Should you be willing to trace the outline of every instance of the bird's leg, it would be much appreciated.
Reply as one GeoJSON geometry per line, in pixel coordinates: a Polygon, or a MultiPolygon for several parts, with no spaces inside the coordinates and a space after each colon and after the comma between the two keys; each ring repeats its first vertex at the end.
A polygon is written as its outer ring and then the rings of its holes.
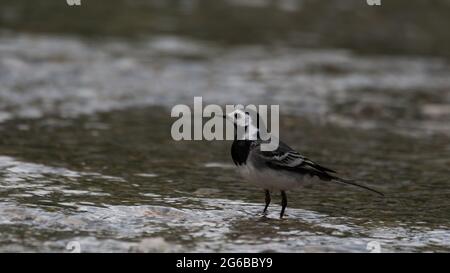
{"type": "Polygon", "coordinates": [[[285,191],[283,190],[281,191],[282,203],[281,201],[282,208],[280,214],[280,220],[283,217],[285,209],[287,205],[287,196],[285,191]]]}
{"type": "Polygon", "coordinates": [[[266,213],[268,207],[271,201],[270,191],[266,189],[265,192],[265,204],[266,204],[264,209],[263,212],[264,213],[266,213]]]}

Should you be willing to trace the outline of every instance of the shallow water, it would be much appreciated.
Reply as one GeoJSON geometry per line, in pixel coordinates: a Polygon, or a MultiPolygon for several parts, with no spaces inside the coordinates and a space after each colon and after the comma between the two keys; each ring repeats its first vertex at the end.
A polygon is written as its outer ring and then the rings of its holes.
{"type": "Polygon", "coordinates": [[[373,241],[380,243],[382,251],[450,251],[450,187],[449,183],[450,151],[450,67],[446,61],[438,58],[363,56],[339,49],[301,49],[282,46],[226,46],[171,36],[160,36],[137,42],[115,39],[100,41],[24,34],[0,36],[0,53],[0,251],[71,251],[65,248],[70,241],[80,242],[81,251],[138,251],[239,251],[350,252],[369,251],[367,244],[373,241]],[[192,104],[194,95],[202,95],[206,103],[227,104],[267,103],[281,104],[281,138],[310,158],[340,171],[343,176],[354,177],[386,194],[385,199],[350,187],[325,183],[288,194],[289,203],[286,219],[278,220],[279,198],[275,195],[267,217],[262,216],[264,193],[243,182],[234,170],[229,153],[230,142],[174,142],[170,136],[170,107],[179,103],[192,104]]]}
{"type": "Polygon", "coordinates": [[[291,132],[285,139],[306,154],[349,175],[363,179],[386,194],[385,199],[346,186],[323,184],[289,194],[289,205],[286,219],[278,221],[279,201],[276,196],[268,217],[262,217],[263,193],[243,183],[232,167],[228,152],[230,143],[186,142],[175,142],[169,139],[168,130],[171,121],[163,108],[145,107],[85,116],[68,120],[50,122],[45,119],[8,121],[2,124],[0,168],[2,201],[0,222],[2,237],[0,250],[5,251],[65,251],[66,242],[79,241],[83,251],[355,251],[366,251],[366,244],[374,240],[381,243],[383,251],[448,251],[450,243],[448,168],[448,141],[438,138],[412,139],[397,135],[344,129],[331,125],[316,125],[296,117],[285,117],[282,130],[291,132]]]}

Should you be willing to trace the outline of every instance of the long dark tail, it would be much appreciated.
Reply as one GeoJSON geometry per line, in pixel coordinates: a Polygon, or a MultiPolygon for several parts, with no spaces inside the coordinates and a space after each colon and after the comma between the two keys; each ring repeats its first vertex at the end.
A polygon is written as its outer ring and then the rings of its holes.
{"type": "Polygon", "coordinates": [[[379,195],[383,197],[385,196],[383,193],[369,187],[362,185],[359,184],[351,180],[345,179],[344,179],[337,177],[333,176],[333,181],[340,183],[354,186],[370,191],[379,195]]]}

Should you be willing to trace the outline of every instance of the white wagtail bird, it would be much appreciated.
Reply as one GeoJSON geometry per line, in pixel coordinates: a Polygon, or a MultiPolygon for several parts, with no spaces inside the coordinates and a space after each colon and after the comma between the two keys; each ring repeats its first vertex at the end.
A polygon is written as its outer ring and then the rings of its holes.
{"type": "Polygon", "coordinates": [[[278,148],[272,151],[262,151],[260,148],[262,143],[264,143],[260,136],[261,129],[265,126],[259,117],[258,112],[253,115],[247,110],[237,109],[223,116],[227,120],[233,122],[234,126],[234,140],[231,147],[231,154],[233,161],[239,170],[243,177],[253,184],[262,188],[265,192],[265,206],[263,212],[265,215],[271,201],[271,197],[270,193],[274,191],[280,191],[282,199],[281,205],[280,220],[283,216],[287,205],[287,198],[286,191],[290,190],[315,181],[327,181],[351,185],[370,191],[383,196],[384,194],[368,187],[356,183],[350,180],[344,179],[337,176],[334,170],[324,167],[302,155],[281,141],[279,141],[278,148]],[[238,137],[238,131],[242,132],[246,135],[238,137]],[[249,137],[250,132],[254,132],[257,136],[249,137]],[[241,130],[237,129],[241,126],[241,130]]]}

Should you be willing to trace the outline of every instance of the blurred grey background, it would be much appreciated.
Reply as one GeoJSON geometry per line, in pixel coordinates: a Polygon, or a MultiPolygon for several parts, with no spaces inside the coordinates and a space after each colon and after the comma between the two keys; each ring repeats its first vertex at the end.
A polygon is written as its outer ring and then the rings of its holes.
{"type": "Polygon", "coordinates": [[[80,242],[82,252],[121,252],[125,251],[190,252],[367,252],[367,242],[379,241],[383,252],[450,252],[450,156],[450,0],[381,0],[381,6],[370,6],[362,0],[81,0],[81,6],[68,6],[65,0],[0,0],[0,235],[0,251],[62,252],[70,241],[80,242]],[[280,137],[303,154],[347,177],[351,177],[386,194],[384,199],[342,185],[318,184],[290,194],[286,220],[279,221],[276,194],[267,217],[261,217],[263,198],[262,191],[245,184],[234,171],[229,153],[230,143],[219,141],[173,141],[170,135],[170,108],[177,104],[193,104],[193,96],[202,96],[205,104],[280,104],[280,137]]]}
{"type": "Polygon", "coordinates": [[[24,0],[1,0],[0,28],[12,31],[24,31],[33,33],[73,34],[90,37],[114,36],[136,38],[159,34],[173,34],[231,44],[272,43],[285,43],[290,45],[308,47],[342,47],[368,53],[417,54],[448,57],[450,53],[450,40],[447,29],[450,24],[450,0],[412,1],[405,0],[383,1],[381,6],[369,6],[365,0],[330,1],[308,0],[177,0],[122,0],[96,1],[82,0],[82,6],[69,8],[65,0],[48,0],[37,3],[24,0]]]}

